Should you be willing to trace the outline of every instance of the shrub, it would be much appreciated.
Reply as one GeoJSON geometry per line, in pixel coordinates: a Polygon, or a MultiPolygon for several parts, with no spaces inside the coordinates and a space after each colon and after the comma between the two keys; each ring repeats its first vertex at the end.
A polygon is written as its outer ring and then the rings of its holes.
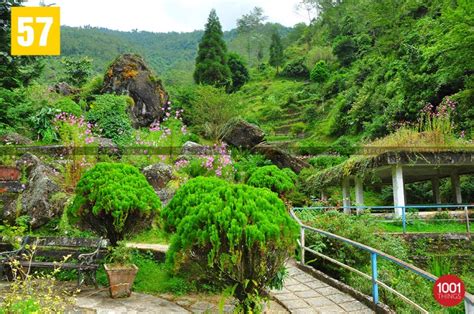
{"type": "Polygon", "coordinates": [[[74,115],[78,117],[82,115],[82,111],[80,106],[70,98],[63,98],[59,100],[52,107],[60,112],[63,112],[74,115]]]}
{"type": "Polygon", "coordinates": [[[166,207],[162,210],[161,215],[164,221],[165,229],[170,231],[174,231],[181,221],[188,213],[189,210],[202,202],[205,193],[219,187],[228,185],[227,181],[221,179],[209,177],[197,177],[190,180],[177,191],[173,198],[166,207]]]}
{"type": "Polygon", "coordinates": [[[271,284],[275,285],[275,277],[280,273],[285,261],[294,249],[298,227],[287,213],[284,203],[271,191],[240,184],[233,185],[222,182],[216,188],[217,180],[207,188],[202,188],[205,192],[198,195],[193,191],[181,194],[188,202],[175,204],[181,212],[187,213],[177,226],[177,231],[172,239],[170,248],[167,254],[167,260],[177,271],[192,266],[193,270],[191,274],[224,286],[233,287],[234,293],[244,311],[258,310],[260,294],[271,284]]]}
{"type": "Polygon", "coordinates": [[[232,83],[228,89],[231,92],[235,92],[237,91],[250,80],[249,73],[243,60],[241,56],[235,53],[228,53],[228,65],[231,71],[232,83]]]}
{"type": "Polygon", "coordinates": [[[297,179],[297,176],[291,169],[287,168],[281,169],[274,165],[270,165],[268,166],[260,167],[251,175],[246,184],[253,186],[263,188],[267,188],[279,194],[283,194],[292,190],[295,188],[295,183],[297,179]]]}
{"type": "Polygon", "coordinates": [[[347,160],[347,157],[340,156],[326,155],[319,155],[321,156],[317,156],[310,159],[309,162],[313,167],[319,170],[321,170],[335,166],[347,160]]]}
{"type": "Polygon", "coordinates": [[[102,136],[112,139],[116,144],[123,144],[127,142],[131,139],[132,131],[131,123],[127,113],[127,109],[131,98],[124,96],[117,96],[108,94],[96,96],[96,100],[90,105],[90,109],[87,115],[88,121],[94,123],[102,136]]]}
{"type": "Polygon", "coordinates": [[[236,115],[236,96],[226,94],[225,90],[216,88],[211,86],[201,86],[197,88],[195,98],[191,101],[191,105],[188,111],[190,121],[192,121],[193,127],[200,133],[208,138],[215,140],[219,139],[222,135],[222,131],[227,122],[236,115]]]}
{"type": "Polygon", "coordinates": [[[97,163],[95,167],[86,172],[77,184],[76,191],[76,196],[68,212],[71,222],[78,221],[83,225],[107,237],[114,246],[128,234],[131,234],[143,229],[146,225],[151,223],[153,217],[161,207],[161,203],[151,186],[137,168],[129,165],[116,163],[97,163]]]}
{"type": "Polygon", "coordinates": [[[330,74],[329,69],[325,61],[319,61],[319,62],[315,64],[315,65],[311,71],[310,75],[310,79],[315,82],[322,83],[326,81],[329,78],[330,74]]]}
{"type": "Polygon", "coordinates": [[[282,76],[293,78],[298,78],[307,79],[309,76],[309,72],[305,64],[305,62],[304,58],[300,58],[293,61],[285,65],[281,73],[281,77],[282,76]]]}

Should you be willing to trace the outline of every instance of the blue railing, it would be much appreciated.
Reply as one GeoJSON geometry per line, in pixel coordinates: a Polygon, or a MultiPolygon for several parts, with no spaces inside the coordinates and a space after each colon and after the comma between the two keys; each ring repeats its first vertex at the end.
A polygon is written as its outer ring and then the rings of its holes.
{"type": "MultiPolygon", "coordinates": [[[[341,210],[339,211],[347,210],[354,211],[358,214],[364,211],[369,211],[372,213],[377,213],[390,214],[396,211],[396,209],[401,209],[402,232],[407,234],[407,223],[410,219],[407,219],[407,211],[415,210],[419,210],[420,213],[427,210],[433,210],[437,212],[443,209],[451,210],[455,209],[463,211],[463,218],[440,219],[436,219],[436,221],[452,221],[465,222],[466,232],[470,236],[470,221],[474,221],[474,219],[469,218],[470,211],[474,209],[474,205],[468,204],[436,204],[432,205],[417,205],[395,206],[360,206],[356,205],[347,207],[341,206],[323,206],[301,207],[295,207],[294,211],[309,211],[314,210],[315,212],[333,210],[341,210]]],[[[376,220],[380,222],[395,222],[401,220],[393,219],[397,217],[393,214],[392,219],[376,220]]]]}
{"type": "MultiPolygon", "coordinates": [[[[363,244],[343,237],[326,231],[305,225],[301,221],[297,216],[292,208],[290,212],[292,217],[300,226],[300,238],[298,242],[301,250],[301,263],[305,265],[305,252],[307,251],[332,262],[342,267],[358,274],[372,281],[372,298],[375,305],[379,304],[379,286],[380,286],[395,294],[406,303],[424,313],[429,313],[425,309],[410,299],[378,279],[378,272],[377,259],[380,257],[390,261],[401,267],[410,271],[434,283],[439,278],[411,264],[405,262],[395,257],[363,244]],[[369,252],[371,257],[371,275],[369,276],[361,271],[305,246],[305,230],[320,234],[332,239],[338,240],[367,252],[369,252]]],[[[466,292],[464,300],[465,308],[465,312],[469,314],[474,314],[474,296],[466,292]]]]}

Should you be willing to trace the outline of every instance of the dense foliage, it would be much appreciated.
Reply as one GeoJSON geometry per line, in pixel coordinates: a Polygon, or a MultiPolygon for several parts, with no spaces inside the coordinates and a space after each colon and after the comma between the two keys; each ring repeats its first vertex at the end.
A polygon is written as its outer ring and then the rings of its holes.
{"type": "Polygon", "coordinates": [[[125,143],[130,139],[132,132],[131,122],[128,115],[128,108],[133,101],[131,98],[124,96],[117,96],[109,94],[105,94],[96,97],[95,101],[90,105],[90,109],[87,113],[87,120],[96,125],[97,133],[101,134],[104,137],[112,139],[116,143],[121,144],[125,143]]]}
{"type": "Polygon", "coordinates": [[[242,58],[238,54],[234,53],[228,53],[228,65],[231,72],[231,76],[232,82],[231,86],[228,89],[229,91],[234,92],[238,90],[246,83],[250,80],[250,76],[247,68],[242,58]]]}
{"type": "Polygon", "coordinates": [[[276,67],[278,74],[279,68],[282,64],[283,64],[284,60],[283,48],[280,35],[276,32],[272,34],[271,40],[271,44],[269,50],[270,55],[269,58],[269,64],[272,66],[276,67]]]}
{"type": "Polygon", "coordinates": [[[234,288],[234,295],[246,311],[260,306],[258,300],[266,286],[267,287],[282,268],[286,259],[294,248],[297,226],[287,213],[283,202],[271,191],[243,185],[232,185],[223,181],[216,187],[217,181],[197,177],[191,184],[196,187],[190,189],[184,186],[188,193],[184,192],[177,195],[183,201],[175,203],[176,210],[186,214],[179,223],[166,258],[177,269],[191,269],[190,276],[234,288]],[[209,187],[198,195],[194,190],[201,182],[209,187]]]}
{"type": "Polygon", "coordinates": [[[274,165],[269,165],[258,168],[251,174],[246,184],[253,186],[263,188],[267,188],[279,194],[283,194],[292,190],[295,188],[295,183],[297,179],[297,176],[291,169],[287,168],[281,169],[274,165]]]}
{"type": "Polygon", "coordinates": [[[215,10],[212,10],[210,13],[207,24],[206,23],[204,34],[199,45],[198,53],[194,74],[195,83],[211,85],[218,87],[228,87],[231,83],[231,73],[228,65],[227,48],[226,44],[223,38],[222,28],[215,10]]]}
{"type": "Polygon", "coordinates": [[[159,210],[162,204],[153,189],[137,168],[126,164],[114,163],[98,163],[83,175],[76,187],[76,195],[73,203],[69,209],[70,221],[79,222],[84,226],[93,230],[109,239],[112,245],[116,245],[118,241],[122,240],[126,234],[131,234],[143,229],[143,227],[151,223],[153,217],[159,210]]]}

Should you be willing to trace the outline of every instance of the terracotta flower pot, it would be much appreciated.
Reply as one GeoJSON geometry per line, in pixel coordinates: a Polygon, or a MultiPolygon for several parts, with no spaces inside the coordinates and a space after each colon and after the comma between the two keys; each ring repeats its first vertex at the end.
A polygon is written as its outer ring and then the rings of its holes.
{"type": "Polygon", "coordinates": [[[105,271],[106,271],[109,283],[109,289],[111,298],[118,298],[129,297],[131,294],[131,289],[133,285],[134,280],[138,271],[138,267],[135,265],[123,266],[119,266],[108,264],[104,264],[105,271]]]}

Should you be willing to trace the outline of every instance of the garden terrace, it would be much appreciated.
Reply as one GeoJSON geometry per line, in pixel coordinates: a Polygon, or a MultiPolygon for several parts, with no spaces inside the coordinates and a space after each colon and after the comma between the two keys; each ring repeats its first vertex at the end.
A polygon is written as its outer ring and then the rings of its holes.
{"type": "Polygon", "coordinates": [[[364,205],[363,192],[363,183],[375,185],[392,185],[395,211],[397,215],[401,215],[401,208],[405,206],[405,197],[404,184],[431,180],[435,204],[441,204],[439,185],[439,180],[445,178],[451,178],[457,204],[462,204],[462,199],[459,176],[474,174],[474,151],[467,149],[463,151],[417,152],[412,151],[386,152],[378,155],[366,156],[355,156],[341,164],[321,171],[310,177],[309,181],[313,188],[322,191],[326,188],[341,184],[343,193],[343,204],[346,212],[350,210],[351,203],[350,196],[350,187],[353,182],[355,189],[355,203],[360,206],[364,205]]]}

